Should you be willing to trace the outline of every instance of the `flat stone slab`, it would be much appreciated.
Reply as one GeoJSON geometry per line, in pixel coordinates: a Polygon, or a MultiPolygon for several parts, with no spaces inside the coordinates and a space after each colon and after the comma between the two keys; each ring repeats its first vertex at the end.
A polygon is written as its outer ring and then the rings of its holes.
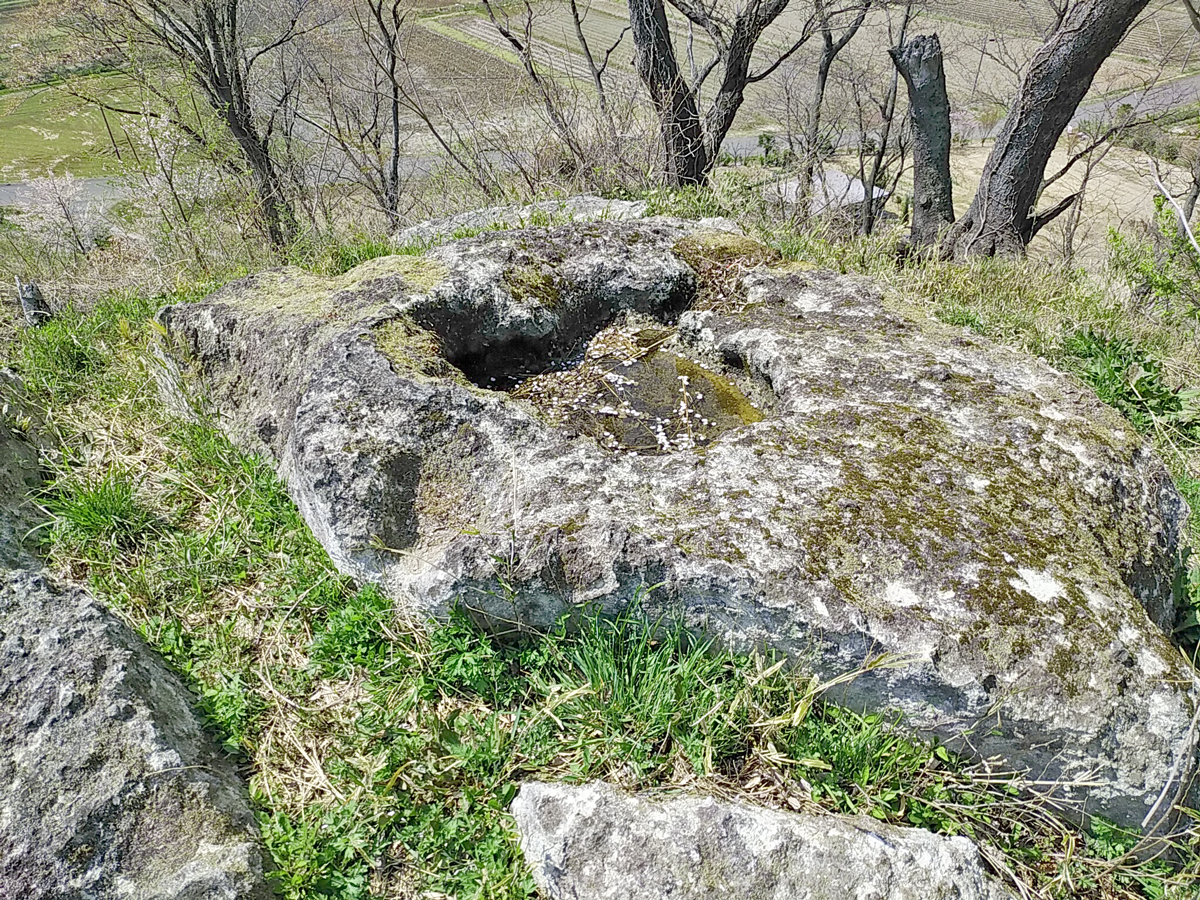
{"type": "Polygon", "coordinates": [[[882,652],[893,659],[851,681],[834,699],[861,708],[899,710],[912,727],[1061,784],[1057,795],[1133,827],[1168,813],[1195,768],[1196,673],[1167,637],[1179,612],[1173,595],[1187,511],[1165,468],[1128,424],[1077,381],[1033,359],[957,330],[899,315],[864,281],[800,267],[753,268],[771,256],[745,238],[699,231],[687,222],[655,220],[490,233],[438,247],[426,256],[377,259],[335,280],[283,269],[238,281],[198,304],[164,309],[166,392],[179,403],[207,403],[236,442],[273,457],[307,521],[343,572],[377,582],[411,614],[441,616],[459,602],[489,621],[543,629],[566,611],[596,605],[610,614],[637,603],[647,616],[672,615],[740,650],[767,648],[787,654],[826,677],[853,672],[882,652]]]}
{"type": "Polygon", "coordinates": [[[232,764],[204,734],[184,686],[126,625],[101,608],[81,589],[59,589],[37,573],[23,572],[0,575],[0,770],[0,896],[19,898],[129,898],[135,900],[265,900],[273,895],[264,877],[264,854],[245,788],[232,764]]]}
{"type": "Polygon", "coordinates": [[[871,818],[788,813],[705,797],[644,798],[628,796],[605,784],[572,785],[525,783],[511,806],[523,852],[540,890],[552,900],[707,900],[714,898],[769,900],[870,898],[874,900],[925,900],[954,897],[958,900],[1004,900],[1013,896],[988,873],[974,844],[964,837],[942,837],[920,829],[889,826],[871,818]]]}

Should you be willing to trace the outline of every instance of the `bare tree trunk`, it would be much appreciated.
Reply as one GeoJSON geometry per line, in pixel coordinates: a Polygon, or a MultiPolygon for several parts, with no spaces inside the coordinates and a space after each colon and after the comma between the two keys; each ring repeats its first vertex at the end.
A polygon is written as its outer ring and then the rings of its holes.
{"type": "MultiPolygon", "coordinates": [[[[295,213],[286,195],[281,175],[271,152],[269,133],[259,127],[251,103],[248,79],[253,57],[248,61],[239,25],[239,0],[198,0],[192,7],[196,18],[195,22],[175,26],[176,39],[185,49],[176,56],[194,67],[194,76],[213,108],[223,119],[239,147],[256,186],[262,219],[272,245],[277,249],[284,249],[295,239],[297,227],[295,213]]],[[[167,8],[155,0],[153,7],[156,14],[161,16],[160,8],[167,8]]]]}
{"type": "Polygon", "coordinates": [[[618,135],[609,105],[607,89],[604,83],[603,78],[612,54],[623,40],[626,33],[630,30],[628,26],[622,29],[616,40],[605,53],[603,62],[597,65],[583,27],[583,18],[585,13],[581,13],[576,0],[569,0],[577,43],[585,58],[599,107],[609,131],[609,136],[615,146],[618,140],[618,135]]]}
{"type": "Polygon", "coordinates": [[[268,148],[267,141],[239,112],[233,112],[227,107],[222,113],[228,127],[238,144],[249,169],[257,191],[261,217],[272,245],[277,249],[285,249],[295,240],[297,229],[295,213],[284,191],[281,177],[268,148]]]}
{"type": "Polygon", "coordinates": [[[552,127],[579,166],[586,167],[586,156],[564,114],[555,92],[553,83],[538,71],[534,58],[534,41],[533,36],[534,10],[529,0],[524,1],[523,35],[518,35],[508,26],[506,13],[503,23],[497,15],[492,0],[481,0],[494,27],[516,52],[521,60],[529,82],[537,92],[542,101],[543,108],[552,127]]]}
{"type": "Polygon", "coordinates": [[[705,119],[705,133],[710,143],[705,150],[714,162],[720,151],[720,142],[731,127],[744,99],[744,91],[752,79],[750,72],[751,58],[762,27],[749,18],[743,18],[737,22],[732,31],[727,51],[722,81],[705,119]]]}
{"type": "Polygon", "coordinates": [[[1062,203],[1042,213],[1034,212],[1046,166],[1057,141],[1088,90],[1100,66],[1116,47],[1149,0],[1084,0],[1069,10],[1056,30],[1035,55],[987,161],[976,196],[966,214],[947,235],[942,247],[943,256],[1021,255],[1038,230],[1066,208],[1062,203]]]}
{"type": "Polygon", "coordinates": [[[689,27],[698,26],[706,32],[715,50],[711,61],[699,68],[691,56],[692,79],[690,83],[681,74],[671,39],[663,0],[629,0],[630,23],[638,74],[650,94],[659,118],[667,157],[667,178],[677,186],[703,184],[718,157],[721,143],[743,102],[746,86],[766,79],[812,37],[812,19],[805,23],[789,48],[776,52],[774,60],[757,73],[750,73],[751,61],[758,39],[786,8],[789,0],[752,0],[737,6],[731,19],[718,11],[717,5],[693,0],[669,0],[688,19],[689,27]],[[701,117],[698,97],[705,80],[720,65],[722,81],[706,114],[701,117]]]}
{"type": "Polygon", "coordinates": [[[1184,201],[1184,210],[1186,219],[1190,222],[1194,215],[1197,204],[1200,199],[1200,153],[1194,158],[1190,170],[1191,184],[1184,201]]]}
{"type": "Polygon", "coordinates": [[[818,160],[820,156],[821,172],[827,155],[819,150],[822,112],[829,74],[833,59],[825,49],[820,58],[814,83],[814,91],[805,132],[803,166],[800,185],[801,197],[805,198],[803,205],[807,209],[807,199],[813,190],[813,180],[818,171],[818,160]]]}
{"type": "Polygon", "coordinates": [[[919,35],[889,51],[896,68],[906,84],[909,96],[914,172],[913,209],[909,243],[914,246],[930,246],[935,244],[944,230],[955,222],[950,167],[950,114],[940,42],[937,34],[919,35]]]}
{"type": "Polygon", "coordinates": [[[834,59],[824,50],[818,64],[814,85],[813,96],[806,131],[804,148],[807,159],[806,170],[810,179],[815,165],[820,139],[821,115],[831,66],[834,59]]]}
{"type": "Polygon", "coordinates": [[[702,184],[711,166],[703,138],[702,124],[695,94],[682,77],[672,43],[662,0],[629,0],[630,24],[636,52],[636,65],[639,76],[649,92],[658,114],[667,158],[667,178],[677,186],[702,184]]]}
{"type": "Polygon", "coordinates": [[[393,232],[401,226],[401,218],[399,213],[401,180],[400,176],[401,138],[400,117],[403,95],[398,74],[400,36],[403,23],[403,13],[398,2],[392,2],[390,9],[391,23],[390,30],[384,15],[383,0],[377,0],[369,5],[379,27],[385,48],[386,70],[388,92],[387,99],[390,109],[390,152],[389,165],[384,185],[383,206],[390,228],[393,232]]]}
{"type": "MultiPolygon", "coordinates": [[[[294,0],[289,19],[277,35],[252,51],[240,27],[241,0],[113,0],[108,8],[88,10],[79,28],[97,38],[113,52],[116,65],[167,106],[166,118],[204,148],[208,140],[189,122],[177,99],[147,78],[131,55],[149,45],[170,55],[225,126],[239,149],[240,160],[254,183],[258,204],[258,215],[274,248],[281,251],[294,241],[297,231],[296,215],[285,188],[284,172],[276,148],[275,127],[282,122],[285,133],[294,116],[295,84],[286,78],[258,115],[252,102],[251,72],[257,61],[277,55],[304,30],[299,21],[307,12],[309,0],[294,0]]],[[[108,110],[126,112],[109,104],[108,110]]]]}

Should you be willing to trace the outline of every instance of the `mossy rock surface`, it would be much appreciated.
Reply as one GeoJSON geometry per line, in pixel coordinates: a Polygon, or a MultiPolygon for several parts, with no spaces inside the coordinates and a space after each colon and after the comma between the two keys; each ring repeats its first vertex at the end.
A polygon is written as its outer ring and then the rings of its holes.
{"type": "Polygon", "coordinates": [[[41,423],[32,404],[28,402],[22,383],[9,370],[0,370],[0,569],[36,565],[37,538],[32,534],[37,526],[44,523],[47,516],[35,497],[42,485],[41,444],[49,443],[39,437],[41,423]]]}
{"type": "Polygon", "coordinates": [[[705,275],[679,254],[702,230],[682,221],[657,220],[492,232],[438,247],[428,257],[446,273],[430,288],[385,267],[316,284],[297,308],[325,310],[317,317],[280,312],[269,279],[229,289],[200,304],[164,311],[172,391],[212,401],[234,439],[273,454],[308,522],[340,568],[377,581],[412,613],[438,615],[463,602],[486,619],[544,629],[565,611],[596,602],[612,613],[636,601],[649,616],[671,614],[737,648],[770,647],[829,677],[857,670],[873,653],[892,653],[896,666],[874,669],[847,684],[840,699],[855,706],[902,711],[911,726],[1050,779],[1095,778],[1100,787],[1063,787],[1064,795],[1125,824],[1137,827],[1157,798],[1189,776],[1197,761],[1189,729],[1198,693],[1195,672],[1170,640],[1186,509],[1162,464],[1127,424],[1080,383],[1035,360],[949,328],[891,313],[871,284],[830,273],[747,264],[705,275]],[[612,410],[664,409],[683,377],[704,381],[715,427],[704,441],[659,440],[635,422],[586,424],[608,393],[612,410]],[[642,396],[617,383],[636,364],[642,396]],[[537,290],[520,290],[521,272],[537,272],[537,290]]]}

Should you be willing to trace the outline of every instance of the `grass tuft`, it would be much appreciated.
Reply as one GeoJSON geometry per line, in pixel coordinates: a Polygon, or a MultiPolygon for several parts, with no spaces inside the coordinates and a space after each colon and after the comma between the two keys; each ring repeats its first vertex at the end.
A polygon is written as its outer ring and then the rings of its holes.
{"type": "Polygon", "coordinates": [[[113,469],[94,477],[68,478],[59,482],[44,504],[57,520],[58,540],[62,542],[92,543],[102,542],[124,547],[133,547],[154,526],[154,516],[138,498],[132,476],[119,469],[113,469]]]}
{"type": "Polygon", "coordinates": [[[399,247],[386,237],[375,237],[361,236],[348,242],[335,244],[323,253],[319,262],[313,267],[318,273],[335,276],[342,274],[369,260],[385,256],[398,255],[421,255],[423,249],[408,245],[399,247]]]}

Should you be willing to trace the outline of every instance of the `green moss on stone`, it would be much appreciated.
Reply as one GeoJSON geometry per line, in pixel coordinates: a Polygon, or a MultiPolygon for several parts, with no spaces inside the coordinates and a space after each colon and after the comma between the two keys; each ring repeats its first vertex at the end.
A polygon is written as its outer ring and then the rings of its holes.
{"type": "Polygon", "coordinates": [[[739,262],[747,266],[772,264],[780,260],[778,252],[756,240],[739,234],[722,231],[699,231],[680,238],[672,247],[673,252],[699,272],[708,264],[727,264],[739,262]]]}
{"type": "Polygon", "coordinates": [[[515,267],[506,271],[503,277],[512,297],[518,301],[532,301],[547,307],[553,307],[558,303],[560,294],[555,275],[536,264],[515,267]]]}
{"type": "Polygon", "coordinates": [[[741,390],[737,385],[718,374],[684,357],[675,357],[675,368],[678,375],[685,376],[694,384],[698,386],[702,385],[702,392],[714,399],[721,413],[729,417],[738,419],[744,425],[752,424],[763,420],[763,414],[741,390]]]}
{"type": "Polygon", "coordinates": [[[331,302],[334,280],[311,274],[298,268],[290,267],[257,274],[227,287],[219,298],[240,308],[258,312],[275,312],[311,319],[319,319],[327,316],[334,308],[331,302]]]}
{"type": "Polygon", "coordinates": [[[371,336],[377,350],[389,359],[394,372],[404,377],[452,378],[465,384],[465,379],[460,371],[449,364],[442,355],[442,349],[436,335],[417,325],[407,316],[401,316],[378,324],[371,330],[371,336]]]}
{"type": "Polygon", "coordinates": [[[460,533],[475,527],[477,518],[481,511],[480,499],[473,489],[470,474],[476,447],[477,435],[471,427],[464,424],[444,443],[423,456],[414,507],[420,523],[419,530],[422,535],[427,535],[434,529],[460,533]]]}
{"type": "Polygon", "coordinates": [[[364,283],[390,276],[399,276],[409,285],[419,291],[427,292],[436,287],[448,277],[450,271],[441,263],[423,256],[403,255],[394,255],[374,258],[363,263],[341,276],[337,289],[344,290],[351,290],[364,283]]]}
{"type": "Polygon", "coordinates": [[[398,293],[395,277],[416,291],[428,291],[448,277],[447,267],[435,261],[409,254],[374,258],[337,277],[318,276],[294,266],[263,272],[234,283],[225,289],[219,299],[245,309],[258,312],[272,312],[314,320],[328,321],[365,318],[382,314],[398,293]]]}
{"type": "Polygon", "coordinates": [[[1047,665],[1047,670],[1058,679],[1065,696],[1074,697],[1080,693],[1080,665],[1078,649],[1071,645],[1061,645],[1054,650],[1047,665]]]}
{"type": "MultiPolygon", "coordinates": [[[[1080,584],[1092,584],[1103,593],[1118,595],[1126,590],[1111,569],[1111,560],[1133,560],[1148,539],[1137,517],[1100,508],[1084,486],[1069,478],[1047,478],[1036,461],[1018,461],[1008,440],[998,435],[994,444],[960,441],[941,420],[915,408],[881,405],[868,411],[835,410],[811,415],[804,440],[792,442],[799,451],[840,460],[840,477],[818,514],[797,527],[809,577],[830,582],[848,603],[876,616],[882,604],[869,600],[909,571],[957,573],[936,589],[952,591],[977,619],[962,635],[963,651],[981,655],[1002,669],[1044,642],[1046,620],[1059,620],[1074,637],[1074,649],[1056,653],[1051,670],[1066,691],[1077,691],[1087,673],[1080,670],[1088,656],[1105,653],[1121,619],[1090,607],[1080,584]],[[1034,597],[1015,576],[1022,567],[1055,579],[1057,586],[1052,597],[1034,597]],[[966,472],[988,481],[979,491],[967,489],[960,479],[966,472]]],[[[1067,440],[1095,447],[1089,423],[1039,422],[1036,409],[1022,409],[1021,401],[996,395],[993,402],[1013,404],[1012,418],[1026,417],[1040,429],[1053,427],[1067,440]]],[[[1042,454],[1064,453],[1032,433],[1028,444],[1042,454]]]]}

